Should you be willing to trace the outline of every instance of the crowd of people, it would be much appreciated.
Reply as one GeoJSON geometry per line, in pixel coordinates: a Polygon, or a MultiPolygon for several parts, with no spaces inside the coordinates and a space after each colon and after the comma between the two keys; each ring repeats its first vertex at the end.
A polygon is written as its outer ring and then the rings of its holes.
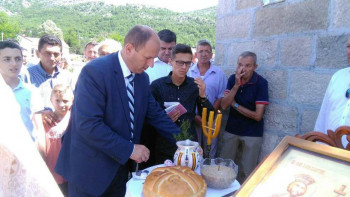
{"type": "MultiPolygon", "coordinates": [[[[54,35],[45,35],[40,38],[36,54],[40,60],[37,65],[26,66],[25,50],[13,41],[0,41],[0,76],[12,91],[20,109],[19,114],[24,126],[45,162],[64,196],[124,196],[129,172],[144,168],[163,163],[168,159],[172,160],[177,147],[175,136],[187,131],[192,141],[197,141],[202,147],[206,146],[206,138],[202,133],[202,110],[205,106],[209,111],[229,110],[226,127],[220,137],[212,142],[210,152],[206,152],[211,158],[218,157],[233,159],[239,166],[238,181],[243,182],[256,167],[262,144],[264,123],[263,118],[264,112],[269,102],[268,81],[256,72],[258,60],[256,54],[250,51],[244,51],[238,57],[236,69],[232,71],[232,75],[227,79],[220,67],[214,65],[212,45],[208,40],[198,40],[194,54],[190,46],[183,44],[177,44],[176,34],[170,30],[166,29],[156,32],[148,26],[138,25],[131,28],[125,37],[123,47],[118,41],[108,40],[98,43],[94,41],[87,43],[84,50],[86,65],[72,73],[67,70],[70,60],[62,52],[62,41],[54,35]],[[184,113],[177,111],[168,115],[165,110],[168,104],[173,102],[180,103],[185,109],[184,113]],[[181,128],[186,123],[190,124],[184,132],[181,128]]],[[[334,74],[327,90],[314,130],[325,132],[350,123],[349,107],[350,99],[350,69],[346,68],[334,74]]],[[[347,56],[350,64],[350,37],[347,44],[347,56]]]]}

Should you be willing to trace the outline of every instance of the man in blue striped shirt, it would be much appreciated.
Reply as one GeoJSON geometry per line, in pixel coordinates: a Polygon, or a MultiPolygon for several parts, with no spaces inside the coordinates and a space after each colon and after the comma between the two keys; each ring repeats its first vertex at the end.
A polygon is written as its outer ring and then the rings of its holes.
{"type": "MultiPolygon", "coordinates": [[[[52,109],[50,99],[51,92],[53,87],[57,84],[62,84],[72,85],[72,78],[70,73],[58,67],[62,54],[62,44],[61,40],[57,37],[52,35],[44,35],[39,39],[38,49],[36,53],[40,61],[37,65],[27,68],[30,76],[30,82],[34,85],[40,90],[42,98],[43,98],[44,106],[49,109],[52,109]]],[[[53,114],[48,111],[44,117],[48,122],[50,124],[54,124],[55,118],[53,114]]],[[[28,79],[24,81],[28,81],[28,79]]]]}

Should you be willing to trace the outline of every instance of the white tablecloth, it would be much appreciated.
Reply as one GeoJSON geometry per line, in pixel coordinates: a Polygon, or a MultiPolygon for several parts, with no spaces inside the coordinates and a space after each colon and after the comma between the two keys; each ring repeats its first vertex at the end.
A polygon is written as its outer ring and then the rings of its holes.
{"type": "MultiPolygon", "coordinates": [[[[143,197],[142,191],[143,187],[143,184],[145,180],[135,179],[136,178],[132,178],[127,182],[127,186],[126,197],[143,197]]],[[[228,194],[239,189],[240,187],[240,183],[236,180],[232,183],[230,187],[226,189],[220,189],[222,190],[217,189],[207,188],[206,197],[212,197],[223,196],[228,194]]],[[[157,167],[161,167],[165,165],[162,164],[160,165],[154,166],[147,169],[148,170],[150,171],[157,167]]],[[[195,171],[199,174],[200,174],[200,170],[198,167],[195,171]]]]}

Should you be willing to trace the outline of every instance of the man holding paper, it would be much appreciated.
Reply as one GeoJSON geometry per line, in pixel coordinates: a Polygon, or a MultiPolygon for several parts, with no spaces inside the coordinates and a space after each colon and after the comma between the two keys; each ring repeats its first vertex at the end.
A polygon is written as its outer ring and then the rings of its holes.
{"type": "MultiPolygon", "coordinates": [[[[192,63],[192,52],[189,46],[182,44],[177,44],[172,50],[171,57],[169,62],[172,67],[172,72],[170,72],[168,76],[157,79],[151,85],[151,91],[154,97],[158,102],[167,112],[172,121],[182,128],[182,132],[188,128],[186,136],[189,136],[190,140],[197,141],[197,135],[195,129],[195,123],[194,119],[196,114],[196,108],[198,108],[198,113],[201,114],[203,106],[204,107],[208,108],[208,111],[215,110],[206,97],[205,90],[206,86],[203,80],[200,77],[195,79],[186,75],[192,63]]],[[[158,135],[156,139],[155,157],[156,163],[162,163],[167,159],[172,159],[177,148],[175,144],[171,143],[162,136],[158,135]]],[[[175,135],[174,139],[178,139],[175,135]]]]}

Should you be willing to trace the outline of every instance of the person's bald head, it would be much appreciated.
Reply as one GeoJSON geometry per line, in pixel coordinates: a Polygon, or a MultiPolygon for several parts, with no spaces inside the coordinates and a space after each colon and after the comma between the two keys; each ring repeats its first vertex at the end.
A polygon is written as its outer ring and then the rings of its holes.
{"type": "Polygon", "coordinates": [[[130,30],[129,31],[125,37],[124,42],[124,48],[128,43],[133,45],[137,51],[138,50],[143,47],[150,38],[155,36],[159,39],[158,35],[155,33],[153,29],[148,26],[144,25],[136,25],[130,30]]]}
{"type": "Polygon", "coordinates": [[[124,42],[124,47],[121,54],[126,64],[132,73],[141,73],[149,67],[153,67],[154,59],[157,55],[159,51],[160,47],[160,43],[159,38],[156,32],[151,28],[147,26],[143,25],[137,25],[130,30],[125,37],[124,42]]]}

